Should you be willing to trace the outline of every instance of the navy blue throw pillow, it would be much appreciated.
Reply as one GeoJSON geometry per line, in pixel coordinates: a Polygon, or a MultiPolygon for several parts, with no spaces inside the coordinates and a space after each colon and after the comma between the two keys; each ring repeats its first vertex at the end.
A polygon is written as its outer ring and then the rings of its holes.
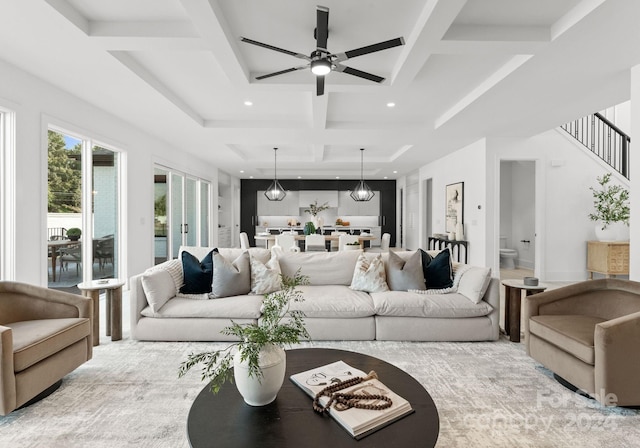
{"type": "Polygon", "coordinates": [[[427,290],[428,289],[440,289],[449,288],[453,286],[452,266],[450,256],[450,251],[446,249],[438,253],[436,257],[432,257],[427,253],[421,249],[423,273],[427,290]]]}
{"type": "Polygon", "coordinates": [[[180,292],[186,294],[195,294],[210,293],[212,289],[213,266],[212,251],[208,253],[201,262],[193,255],[186,251],[182,251],[182,262],[184,281],[184,285],[180,288],[180,292]]]}

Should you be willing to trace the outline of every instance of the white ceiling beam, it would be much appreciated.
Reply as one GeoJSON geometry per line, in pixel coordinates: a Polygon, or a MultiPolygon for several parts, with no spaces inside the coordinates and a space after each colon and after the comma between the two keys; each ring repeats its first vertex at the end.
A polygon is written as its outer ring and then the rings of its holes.
{"type": "Polygon", "coordinates": [[[191,22],[187,21],[89,21],[89,36],[114,37],[145,37],[168,38],[196,38],[200,37],[196,29],[191,22]]]}
{"type": "Polygon", "coordinates": [[[535,54],[542,48],[549,42],[533,41],[466,41],[443,40],[434,45],[431,52],[432,54],[457,55],[505,55],[528,54],[535,54]]]}
{"type": "Polygon", "coordinates": [[[225,145],[229,150],[244,162],[249,162],[249,159],[245,153],[240,149],[239,149],[238,145],[228,144],[226,145],[225,145]]]}
{"type": "Polygon", "coordinates": [[[321,144],[316,144],[312,145],[313,156],[314,162],[323,162],[325,158],[325,149],[326,149],[325,145],[321,144]]]}
{"type": "Polygon", "coordinates": [[[117,60],[139,77],[143,81],[162,95],[166,99],[201,126],[204,126],[204,119],[175,93],[160,81],[150,72],[126,52],[118,51],[110,51],[109,53],[117,60]]]}
{"type": "Polygon", "coordinates": [[[90,27],[89,20],[82,15],[70,4],[65,0],[44,0],[60,14],[85,34],[88,35],[90,27]]]}
{"type": "Polygon", "coordinates": [[[317,96],[314,91],[311,95],[312,120],[314,129],[326,129],[327,125],[328,111],[328,102],[330,94],[327,92],[321,96],[317,96]]]}
{"type": "Polygon", "coordinates": [[[180,0],[189,17],[212,52],[221,69],[233,85],[245,86],[249,84],[249,70],[240,57],[238,42],[230,31],[218,2],[214,0],[180,0]]]}
{"type": "Polygon", "coordinates": [[[467,0],[428,0],[425,5],[412,31],[405,39],[405,44],[402,48],[401,54],[391,76],[391,84],[395,87],[406,87],[411,83],[422,68],[430,56],[434,45],[440,41],[465,4],[467,0]]]}
{"type": "Polygon", "coordinates": [[[550,39],[555,40],[556,39],[582,20],[588,15],[605,2],[605,0],[583,0],[575,6],[551,26],[550,39]]]}
{"type": "Polygon", "coordinates": [[[434,128],[438,129],[468,107],[477,100],[506,78],[528,60],[533,56],[530,55],[515,55],[508,62],[503,65],[474,89],[462,98],[461,100],[435,120],[434,128]]]}

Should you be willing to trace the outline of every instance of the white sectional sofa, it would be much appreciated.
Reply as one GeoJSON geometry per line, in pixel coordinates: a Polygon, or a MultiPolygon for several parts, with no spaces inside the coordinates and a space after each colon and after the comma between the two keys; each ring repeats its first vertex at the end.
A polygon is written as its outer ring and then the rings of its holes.
{"type": "MultiPolygon", "coordinates": [[[[306,312],[305,324],[313,340],[375,340],[450,341],[483,341],[499,339],[499,280],[491,277],[488,270],[455,264],[454,268],[456,284],[448,291],[432,291],[410,292],[406,291],[364,292],[350,288],[355,267],[361,251],[281,253],[278,260],[282,274],[292,276],[298,269],[309,278],[309,285],[298,286],[305,300],[294,305],[306,312]]],[[[179,263],[175,260],[166,262],[131,278],[131,334],[133,339],[164,341],[223,341],[231,338],[219,332],[233,321],[239,323],[258,322],[263,295],[240,295],[206,300],[201,297],[174,297],[181,281],[179,263]],[[149,286],[148,276],[155,270],[172,269],[173,284],[149,286]],[[157,295],[164,296],[157,302],[157,295]]],[[[271,251],[261,248],[250,248],[249,255],[266,264],[272,256],[271,251]]],[[[242,255],[243,250],[219,248],[219,254],[230,261],[242,255]]],[[[182,247],[199,259],[204,258],[213,248],[182,247]]],[[[396,252],[402,259],[407,260],[414,252],[396,252]]],[[[388,254],[382,254],[388,270],[388,254]]],[[[367,258],[371,259],[378,254],[365,253],[367,258]]]]}

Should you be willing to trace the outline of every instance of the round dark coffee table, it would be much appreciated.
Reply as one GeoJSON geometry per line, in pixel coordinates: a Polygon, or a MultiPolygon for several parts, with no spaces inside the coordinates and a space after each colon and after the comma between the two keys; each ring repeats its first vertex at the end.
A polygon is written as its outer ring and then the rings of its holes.
{"type": "Polygon", "coordinates": [[[318,447],[327,448],[354,447],[435,447],[439,432],[439,416],[433,400],[421,384],[404,371],[382,360],[358,353],[333,349],[309,348],[288,350],[286,376],[283,386],[274,402],[264,407],[253,407],[246,404],[233,384],[225,384],[217,395],[211,393],[208,384],[197,396],[190,410],[187,421],[187,434],[190,446],[195,448],[214,447],[219,448],[318,447]],[[332,417],[319,415],[313,411],[311,398],[289,380],[290,375],[324,365],[340,360],[365,372],[375,370],[383,383],[410,402],[415,412],[359,440],[355,440],[332,417]]]}

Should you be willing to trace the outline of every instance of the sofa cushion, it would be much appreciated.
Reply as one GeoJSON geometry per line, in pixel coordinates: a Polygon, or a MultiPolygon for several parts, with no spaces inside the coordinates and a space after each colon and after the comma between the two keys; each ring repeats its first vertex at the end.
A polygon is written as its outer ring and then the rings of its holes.
{"type": "Polygon", "coordinates": [[[91,333],[90,322],[88,318],[60,318],[56,319],[44,319],[16,322],[5,325],[11,328],[13,336],[14,372],[20,372],[90,335],[91,333]]]}
{"type": "Polygon", "coordinates": [[[212,298],[220,298],[233,296],[247,294],[251,291],[251,276],[250,257],[248,252],[242,252],[236,259],[232,261],[226,258],[215,249],[213,250],[213,266],[212,293],[212,298]]]}
{"type": "Polygon", "coordinates": [[[423,275],[424,281],[427,289],[441,289],[453,287],[453,272],[450,251],[447,249],[443,250],[433,257],[428,253],[421,249],[419,251],[421,255],[423,275]]]}
{"type": "Polygon", "coordinates": [[[389,290],[386,280],[384,265],[380,254],[371,260],[362,253],[358,258],[350,287],[352,289],[367,292],[381,292],[389,290]]]}
{"type": "Polygon", "coordinates": [[[261,316],[261,309],[263,296],[259,295],[242,295],[211,300],[193,300],[181,298],[174,298],[170,300],[157,312],[153,312],[150,307],[146,307],[142,310],[141,314],[146,317],[163,318],[214,318],[237,319],[245,318],[252,319],[256,319],[261,316]]]}
{"type": "Polygon", "coordinates": [[[176,295],[175,284],[171,276],[168,271],[161,269],[143,273],[141,280],[142,286],[149,305],[154,312],[158,311],[166,302],[176,295]]]}
{"type": "Polygon", "coordinates": [[[275,255],[265,264],[252,255],[250,255],[251,273],[251,293],[256,294],[268,294],[277,291],[281,289],[281,275],[279,263],[277,258],[275,255]]]}
{"type": "Polygon", "coordinates": [[[594,338],[595,326],[605,320],[597,317],[578,315],[539,315],[530,317],[529,327],[530,333],[534,334],[539,337],[580,359],[586,363],[591,365],[595,364],[594,338]]]}
{"type": "Polygon", "coordinates": [[[340,251],[338,252],[303,252],[299,253],[291,252],[282,252],[278,259],[279,261],[282,274],[289,277],[293,277],[299,269],[302,275],[307,276],[311,285],[339,285],[350,286],[357,259],[361,251],[340,251]]]}
{"type": "Polygon", "coordinates": [[[295,288],[300,291],[304,299],[302,302],[291,302],[291,310],[300,310],[304,312],[306,317],[313,318],[341,318],[368,317],[374,315],[374,307],[370,295],[364,292],[352,290],[348,286],[340,285],[326,285],[318,286],[302,285],[295,288]]]}
{"type": "Polygon", "coordinates": [[[211,251],[200,261],[198,257],[184,250],[181,255],[184,280],[184,284],[180,289],[180,293],[191,294],[198,294],[211,292],[211,287],[213,272],[213,266],[212,255],[213,251],[211,251]]]}
{"type": "Polygon", "coordinates": [[[150,272],[158,270],[164,270],[170,274],[175,286],[175,290],[174,295],[178,294],[180,289],[183,285],[183,272],[182,263],[181,259],[171,259],[173,260],[168,260],[150,268],[145,272],[150,272]]]}
{"type": "Polygon", "coordinates": [[[478,303],[481,301],[485,294],[491,279],[491,269],[487,267],[471,266],[465,270],[459,280],[457,288],[457,292],[463,295],[473,302],[478,303]]]}
{"type": "Polygon", "coordinates": [[[478,304],[473,303],[464,296],[458,293],[440,294],[423,294],[400,291],[390,291],[370,294],[374,304],[376,314],[383,316],[399,316],[445,318],[461,318],[486,316],[494,309],[487,303],[482,301],[478,304]]]}
{"type": "Polygon", "coordinates": [[[406,291],[409,289],[425,289],[425,285],[422,268],[420,254],[417,250],[409,258],[405,260],[394,252],[389,252],[388,257],[388,262],[386,266],[386,276],[389,289],[395,291],[406,291]]]}

